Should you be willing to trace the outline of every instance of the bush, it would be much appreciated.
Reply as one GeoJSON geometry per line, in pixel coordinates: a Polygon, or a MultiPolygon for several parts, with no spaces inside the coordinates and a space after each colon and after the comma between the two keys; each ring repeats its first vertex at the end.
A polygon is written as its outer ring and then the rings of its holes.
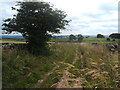
{"type": "Polygon", "coordinates": [[[110,41],[110,38],[105,39],[108,41],[110,41]]]}
{"type": "Polygon", "coordinates": [[[116,41],[114,38],[113,41],[116,41]]]}

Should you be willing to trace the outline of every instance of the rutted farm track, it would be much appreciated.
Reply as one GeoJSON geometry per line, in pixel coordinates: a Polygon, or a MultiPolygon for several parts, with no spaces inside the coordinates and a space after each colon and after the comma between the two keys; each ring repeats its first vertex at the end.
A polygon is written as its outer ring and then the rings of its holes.
{"type": "MultiPolygon", "coordinates": [[[[55,62],[56,66],[56,67],[53,68],[51,72],[50,70],[50,72],[46,74],[44,79],[46,79],[52,74],[55,72],[59,73],[60,75],[61,73],[61,77],[58,82],[53,84],[52,86],[51,84],[51,87],[62,88],[82,88],[81,83],[82,85],[83,78],[81,77],[77,77],[73,74],[70,72],[69,71],[70,69],[75,67],[74,64],[78,63],[76,61],[80,59],[78,56],[78,47],[76,47],[76,53],[74,53],[75,55],[73,56],[75,56],[73,60],[72,59],[72,64],[64,62],[68,59],[65,58],[63,62],[59,62],[56,64],[55,62]],[[62,68],[62,71],[61,68],[64,64],[66,66],[62,68]]],[[[38,80],[37,85],[36,83],[34,87],[37,88],[35,87],[40,87],[43,81],[44,83],[44,80],[43,80],[38,80]]]]}
{"type": "MultiPolygon", "coordinates": [[[[108,61],[104,61],[104,56],[99,58],[99,55],[97,57],[90,54],[93,54],[96,52],[96,54],[100,54],[97,52],[99,52],[99,49],[102,50],[100,53],[101,54],[105,53],[103,47],[97,47],[98,50],[93,50],[92,53],[90,52],[92,51],[86,52],[85,53],[84,48],[89,48],[93,49],[94,47],[93,46],[87,47],[86,45],[82,44],[81,43],[82,48],[78,47],[78,46],[75,48],[74,59],[71,60],[71,62],[67,62],[68,58],[69,57],[65,57],[63,61],[61,62],[54,63],[55,65],[55,66],[49,73],[45,74],[43,79],[38,81],[35,85],[34,87],[38,88],[40,87],[44,87],[48,78],[50,78],[51,82],[53,81],[55,82],[50,84],[52,85],[48,85],[49,87],[54,88],[92,88],[105,87],[109,87],[110,89],[110,86],[107,86],[111,83],[106,80],[108,80],[112,78],[110,77],[108,77],[109,73],[114,72],[114,70],[109,72],[109,69],[107,72],[106,67],[107,64],[104,62],[110,62],[108,61]],[[53,78],[52,75],[55,75],[53,78]]],[[[113,78],[117,81],[116,82],[118,81],[117,78],[113,78]]],[[[117,71],[115,74],[118,75],[117,71]]],[[[112,74],[110,75],[112,76],[112,74]]],[[[109,61],[109,58],[108,59],[109,61]]]]}
{"type": "Polygon", "coordinates": [[[81,84],[82,82],[82,78],[81,77],[77,78],[76,77],[75,75],[69,72],[69,71],[71,67],[76,67],[74,65],[79,58],[78,55],[78,50],[77,52],[78,48],[76,48],[75,58],[74,59],[72,63],[72,64],[62,62],[62,64],[68,65],[67,66],[63,72],[62,75],[63,73],[63,75],[58,83],[57,82],[56,88],[72,88],[70,87],[77,88],[82,88],[81,84]]]}

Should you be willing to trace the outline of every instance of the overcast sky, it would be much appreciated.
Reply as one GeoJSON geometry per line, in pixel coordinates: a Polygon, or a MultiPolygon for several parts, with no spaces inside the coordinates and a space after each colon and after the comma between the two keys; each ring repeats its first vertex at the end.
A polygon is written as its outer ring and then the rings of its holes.
{"type": "MultiPolygon", "coordinates": [[[[63,32],[59,35],[79,34],[88,35],[95,35],[99,33],[105,35],[118,32],[118,1],[120,0],[42,0],[44,1],[51,2],[54,6],[54,7],[62,10],[66,12],[67,16],[67,19],[73,20],[69,23],[69,26],[66,26],[66,29],[68,30],[61,31],[63,32]]],[[[14,0],[0,0],[0,12],[2,13],[0,17],[0,24],[2,24],[2,20],[6,19],[4,18],[12,17],[12,16],[15,12],[11,10],[11,7],[15,5],[14,0]]]]}

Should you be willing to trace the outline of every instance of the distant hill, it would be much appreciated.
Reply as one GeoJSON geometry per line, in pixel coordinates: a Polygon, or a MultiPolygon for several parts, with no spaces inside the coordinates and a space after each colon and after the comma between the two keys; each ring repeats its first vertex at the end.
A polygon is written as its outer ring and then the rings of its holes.
{"type": "Polygon", "coordinates": [[[0,38],[7,39],[24,39],[24,37],[20,35],[2,35],[2,37],[0,37],[0,38]]]}
{"type": "MultiPolygon", "coordinates": [[[[3,35],[1,36],[0,37],[0,38],[7,39],[23,39],[25,38],[21,35],[3,35]]],[[[60,38],[65,38],[66,36],[66,38],[70,36],[68,35],[53,35],[53,37],[60,38]]],[[[88,37],[93,37],[93,38],[97,36],[98,35],[82,35],[85,37],[90,36],[88,37]]],[[[109,37],[109,35],[104,35],[105,37],[109,37]]],[[[75,36],[77,36],[76,34],[75,36]]]]}

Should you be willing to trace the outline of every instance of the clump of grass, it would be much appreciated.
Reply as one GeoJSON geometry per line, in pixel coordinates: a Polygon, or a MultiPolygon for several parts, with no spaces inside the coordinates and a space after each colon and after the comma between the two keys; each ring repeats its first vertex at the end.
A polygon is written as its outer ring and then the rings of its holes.
{"type": "Polygon", "coordinates": [[[91,86],[91,87],[108,88],[112,88],[110,87],[116,88],[118,87],[116,82],[118,77],[118,73],[117,69],[114,68],[115,65],[118,65],[118,58],[115,58],[115,55],[118,55],[116,54],[110,55],[109,51],[107,49],[104,45],[98,45],[96,46],[88,44],[83,44],[85,45],[80,45],[79,48],[79,57],[81,57],[80,60],[80,64],[82,66],[78,69],[88,69],[84,72],[82,72],[83,75],[87,81],[91,86]]]}
{"type": "Polygon", "coordinates": [[[40,86],[40,88],[53,88],[54,87],[55,89],[54,83],[55,85],[58,81],[59,83],[59,81],[62,76],[62,74],[60,74],[55,71],[56,72],[54,72],[51,74],[46,78],[45,78],[43,82],[40,86]]]}

